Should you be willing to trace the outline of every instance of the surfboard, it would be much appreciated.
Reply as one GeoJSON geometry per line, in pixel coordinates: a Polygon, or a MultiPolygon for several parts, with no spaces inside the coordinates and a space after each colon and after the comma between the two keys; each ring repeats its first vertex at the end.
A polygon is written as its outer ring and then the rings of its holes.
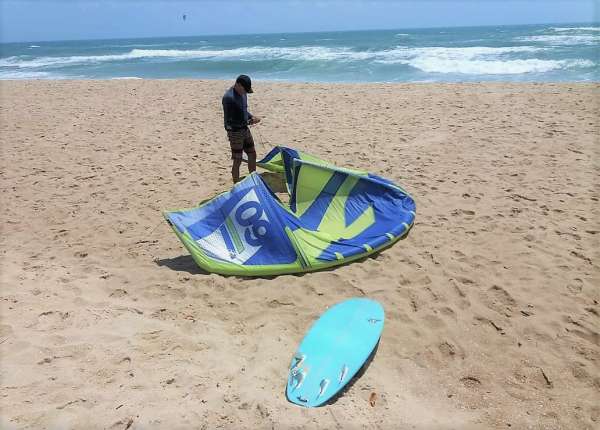
{"type": "Polygon", "coordinates": [[[300,344],[290,363],[286,392],[289,401],[304,407],[314,407],[324,404],[346,386],[368,359],[379,341],[384,324],[384,309],[377,301],[363,298],[352,298],[339,303],[327,310],[311,327],[300,344]]]}

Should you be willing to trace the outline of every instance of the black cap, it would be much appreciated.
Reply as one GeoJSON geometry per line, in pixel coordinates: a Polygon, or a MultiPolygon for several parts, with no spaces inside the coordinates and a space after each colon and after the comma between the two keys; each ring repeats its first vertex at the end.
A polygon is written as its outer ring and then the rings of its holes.
{"type": "Polygon", "coordinates": [[[241,84],[244,89],[245,89],[247,93],[253,93],[253,91],[251,87],[251,80],[249,76],[245,75],[239,75],[236,80],[236,84],[237,83],[241,84]]]}

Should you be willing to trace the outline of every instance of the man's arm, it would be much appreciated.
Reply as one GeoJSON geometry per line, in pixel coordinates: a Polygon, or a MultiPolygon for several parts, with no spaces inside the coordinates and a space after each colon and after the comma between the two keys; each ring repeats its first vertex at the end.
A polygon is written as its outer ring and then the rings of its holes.
{"type": "Polygon", "coordinates": [[[231,129],[232,127],[233,117],[234,107],[231,99],[224,97],[222,100],[223,109],[224,113],[224,120],[225,128],[227,129],[231,129]]]}
{"type": "Polygon", "coordinates": [[[249,124],[251,125],[259,123],[261,121],[261,117],[251,115],[248,111],[249,124]]]}

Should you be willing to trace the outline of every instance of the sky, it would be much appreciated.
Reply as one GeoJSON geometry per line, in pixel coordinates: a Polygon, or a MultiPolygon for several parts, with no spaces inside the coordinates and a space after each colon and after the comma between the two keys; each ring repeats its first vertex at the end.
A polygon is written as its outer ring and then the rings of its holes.
{"type": "Polygon", "coordinates": [[[356,0],[199,0],[193,1],[163,0],[0,0],[0,42],[6,42],[181,36],[258,33],[303,32],[465,26],[549,23],[580,23],[600,21],[600,0],[356,0]]]}

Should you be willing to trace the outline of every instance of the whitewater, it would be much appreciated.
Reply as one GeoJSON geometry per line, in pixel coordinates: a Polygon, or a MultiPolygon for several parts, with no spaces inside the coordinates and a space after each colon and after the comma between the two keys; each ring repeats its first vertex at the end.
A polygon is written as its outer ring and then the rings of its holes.
{"type": "Polygon", "coordinates": [[[465,81],[598,81],[598,49],[600,38],[600,25],[561,25],[502,26],[488,27],[383,30],[376,31],[215,36],[171,38],[12,43],[0,45],[0,79],[90,79],[173,78],[228,79],[240,73],[251,74],[255,79],[297,81],[338,82],[442,82],[465,81]]]}

